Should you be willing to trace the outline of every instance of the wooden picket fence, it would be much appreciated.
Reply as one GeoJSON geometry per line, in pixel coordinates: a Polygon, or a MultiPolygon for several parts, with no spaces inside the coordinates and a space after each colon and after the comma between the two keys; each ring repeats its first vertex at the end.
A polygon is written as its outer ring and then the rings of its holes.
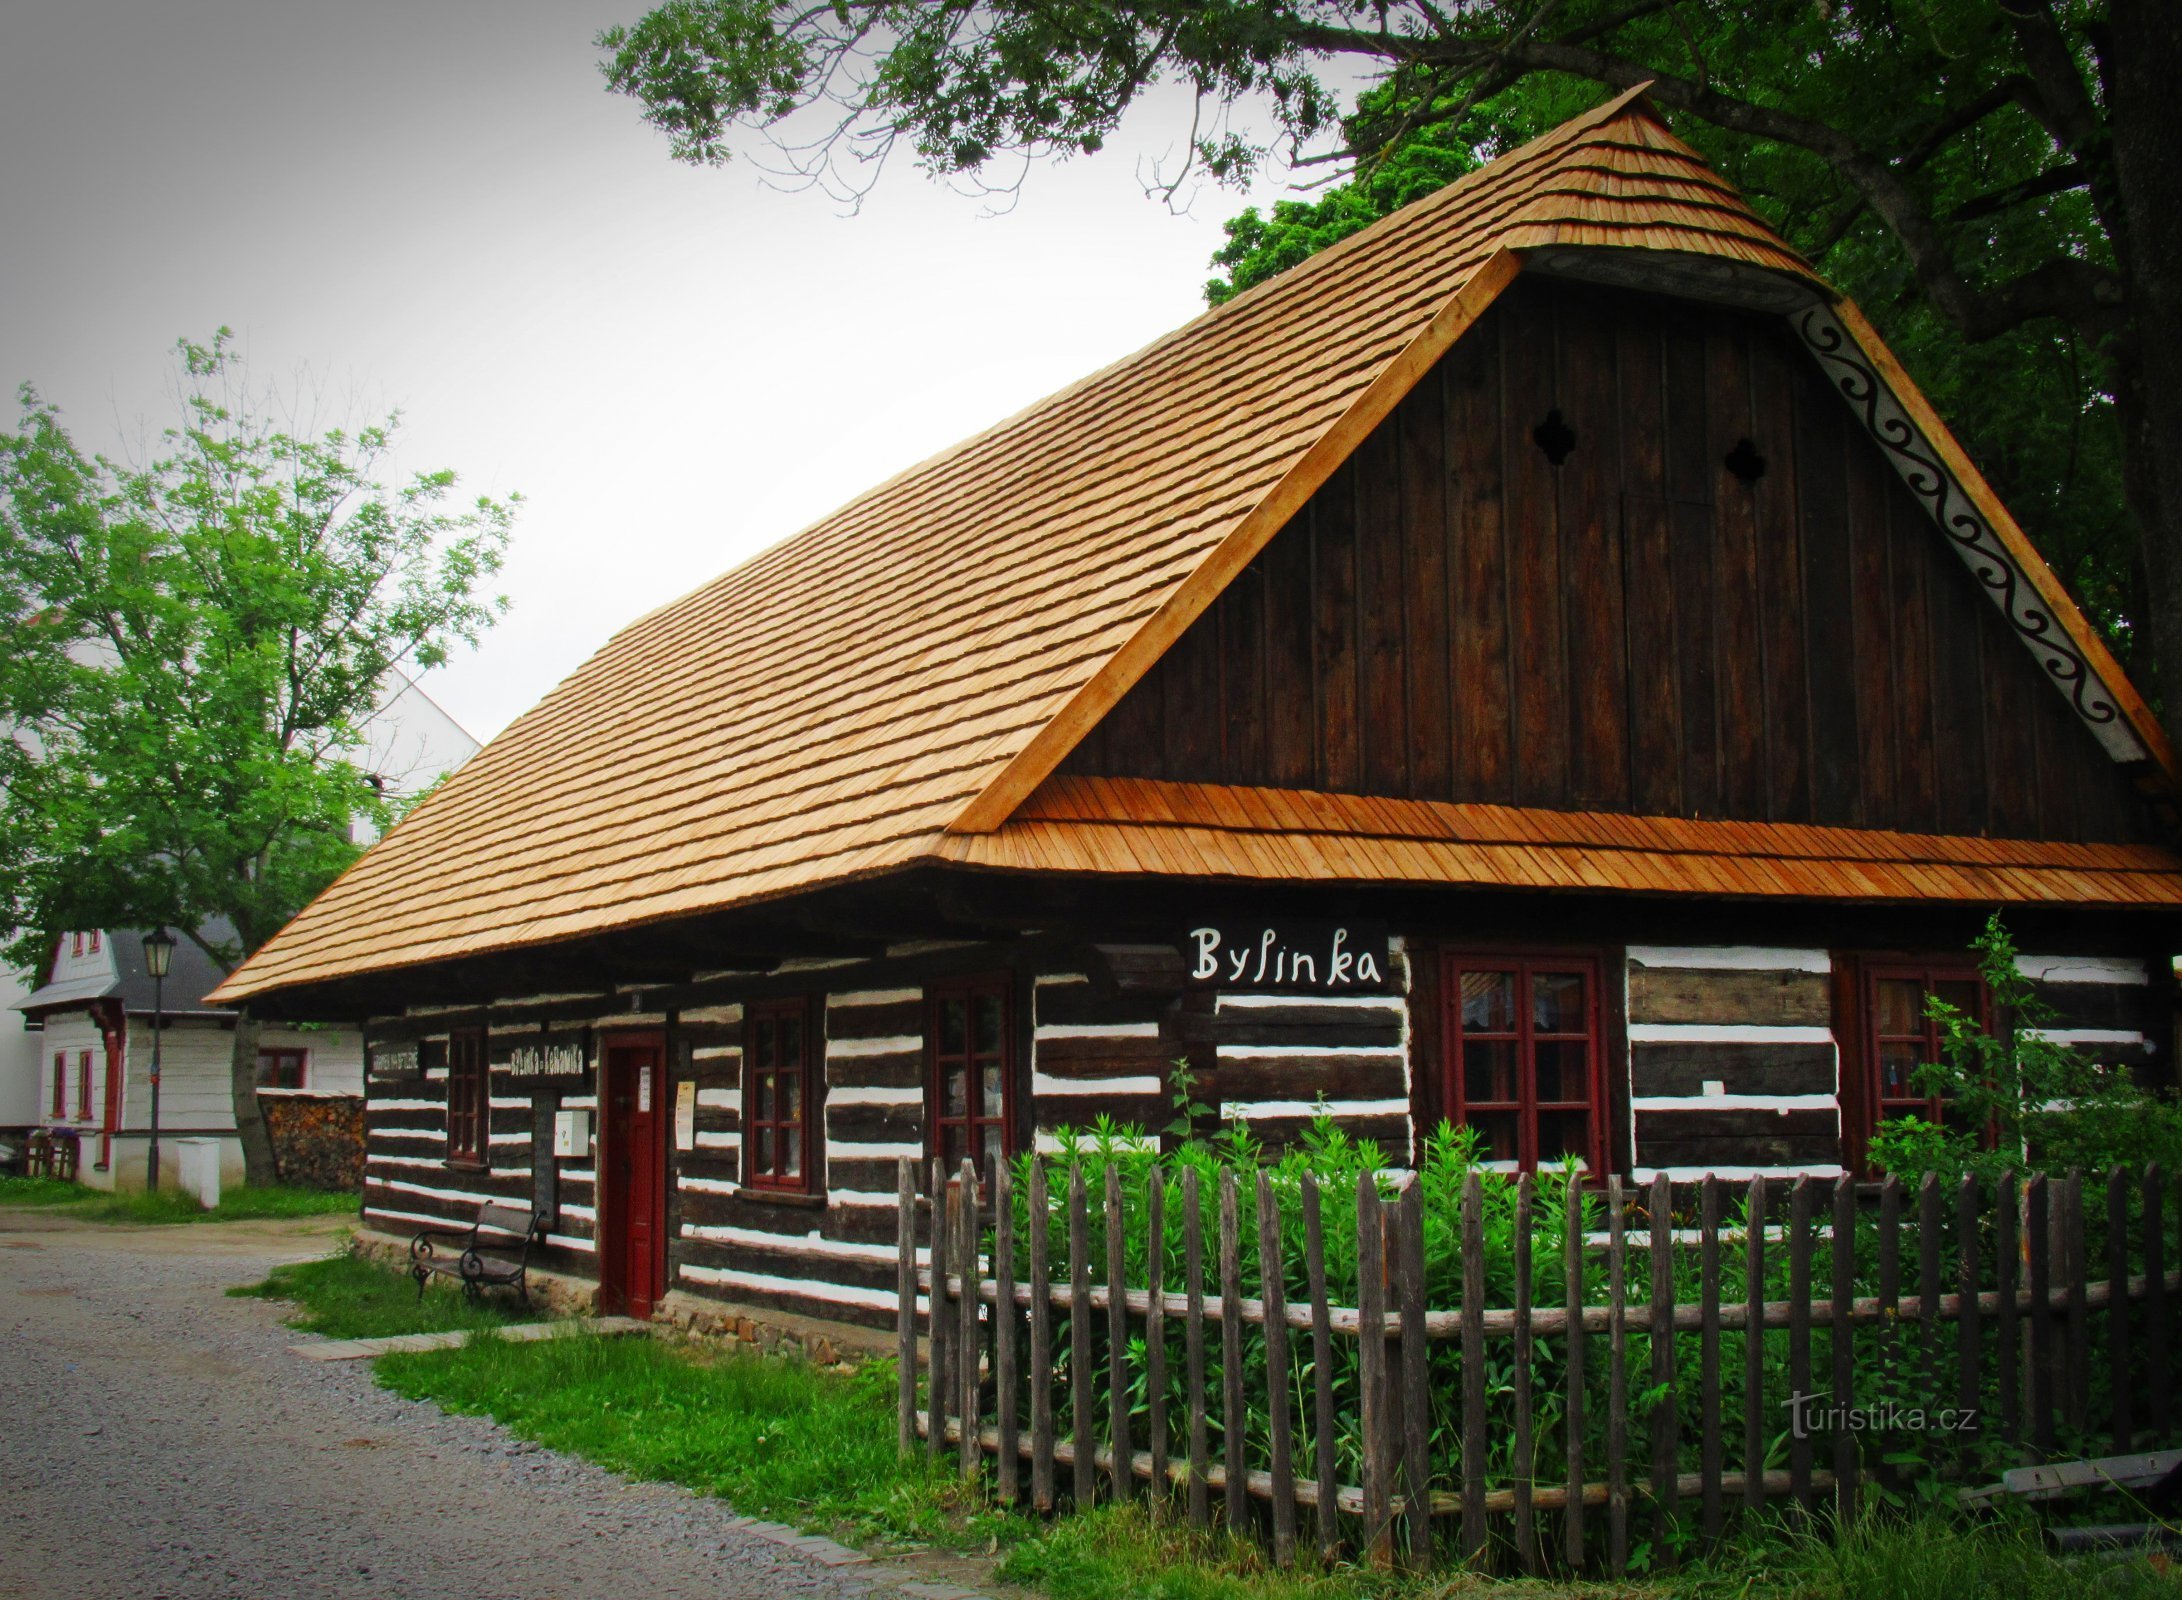
{"type": "Polygon", "coordinates": [[[1354,1305],[1330,1297],[1326,1242],[1338,1198],[1300,1183],[1150,1170],[1134,1215],[1112,1164],[1097,1195],[1072,1165],[1056,1217],[1043,1161],[1031,1163],[1022,1212],[1005,1164],[984,1193],[969,1162],[952,1182],[935,1161],[922,1197],[914,1162],[899,1171],[899,1445],[955,1458],[1003,1504],[1083,1506],[1152,1489],[1178,1516],[1260,1533],[1285,1565],[1300,1542],[1423,1567],[1443,1552],[1480,1565],[1624,1569],[1635,1537],[1659,1560],[1722,1533],[1733,1509],[1854,1507],[1860,1486],[1925,1470],[1960,1479],[2018,1460],[2173,1440],[2175,1421],[2170,1333],[2182,1276],[2165,1264],[2176,1189],[2160,1172],[2109,1176],[2089,1226],[2081,1176],[1903,1187],[1808,1179],[1585,1190],[1570,1184],[1549,1217],[1531,1177],[1512,1180],[1506,1304],[1488,1304],[1485,1182],[1470,1172],[1451,1216],[1460,1282],[1428,1282],[1424,1185],[1409,1174],[1362,1175],[1354,1191],[1354,1305]],[[1904,1434],[1879,1392],[1929,1400],[1911,1421],[1981,1418],[1977,1434],[1904,1434]],[[1558,1282],[1541,1281],[1533,1243],[1551,1231],[1558,1282]],[[1790,1427],[1790,1394],[1825,1400],[1790,1427]],[[1181,1208],[1178,1248],[1166,1226],[1170,1189],[1181,1208]],[[1128,1281],[1133,1241],[1147,1281],[1128,1281]],[[1742,1293],[1722,1292],[1739,1263],[1742,1293]],[[1695,1226],[1676,1228],[1677,1197],[1695,1226]]]}

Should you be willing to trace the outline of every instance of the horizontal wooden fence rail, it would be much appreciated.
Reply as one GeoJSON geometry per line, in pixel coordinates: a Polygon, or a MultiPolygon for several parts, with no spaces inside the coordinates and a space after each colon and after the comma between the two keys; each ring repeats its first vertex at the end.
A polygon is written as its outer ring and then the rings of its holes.
{"type": "Polygon", "coordinates": [[[1721,1534],[1735,1508],[1851,1509],[1867,1480],[1898,1488],[1912,1474],[1961,1481],[2056,1452],[2124,1451],[2175,1435],[2170,1326],[2182,1279],[2168,1264],[2182,1193],[2163,1173],[2110,1174],[2092,1211],[2080,1175],[1876,1187],[1826,1180],[1589,1188],[1560,1176],[1360,1172],[1335,1206],[1317,1180],[1107,1156],[1096,1173],[1071,1164],[1057,1206],[1046,1162],[980,1173],[900,1164],[898,1441],[1041,1511],[1146,1493],[1193,1523],[1257,1531],[1286,1564],[1302,1542],[1422,1566],[1443,1552],[1472,1564],[1622,1570],[1639,1538],[1661,1559],[1721,1534]]]}

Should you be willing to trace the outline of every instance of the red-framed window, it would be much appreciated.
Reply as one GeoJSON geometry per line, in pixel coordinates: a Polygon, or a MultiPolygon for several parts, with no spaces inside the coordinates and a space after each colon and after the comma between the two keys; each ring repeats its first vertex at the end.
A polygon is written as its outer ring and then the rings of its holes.
{"type": "Polygon", "coordinates": [[[480,1166],[486,1163],[489,1147],[490,1108],[489,1081],[484,1034],[480,1029],[455,1032],[449,1040],[448,1055],[447,1159],[451,1162],[480,1166]]]}
{"type": "Polygon", "coordinates": [[[308,1048],[261,1048],[257,1054],[256,1085],[261,1088],[303,1089],[307,1083],[309,1056],[308,1048]]]}
{"type": "Polygon", "coordinates": [[[92,1052],[86,1049],[79,1052],[77,1077],[78,1101],[77,1120],[87,1122],[92,1119],[92,1052]]]}
{"type": "Polygon", "coordinates": [[[1918,1085],[1917,1067],[1942,1060],[1943,1031],[1927,1014],[1928,1002],[1936,997],[1958,1007],[1983,1028],[1992,1026],[1991,994],[1974,966],[1961,960],[1936,962],[1870,962],[1863,967],[1861,1036],[1865,1077],[1866,1138],[1884,1120],[1911,1114],[1939,1124],[1949,1119],[1946,1100],[1918,1085]]]}
{"type": "Polygon", "coordinates": [[[87,947],[88,953],[95,956],[101,952],[101,930],[89,930],[87,937],[87,947]]]}
{"type": "Polygon", "coordinates": [[[1484,1158],[1530,1170],[1576,1155],[1594,1174],[1606,1170],[1603,1030],[1599,962],[1589,955],[1498,956],[1449,953],[1443,958],[1444,1101],[1454,1122],[1476,1128],[1484,1136],[1484,1158]]]}
{"type": "Polygon", "coordinates": [[[84,934],[78,931],[71,934],[72,941],[71,952],[72,958],[80,958],[85,954],[84,941],[84,934]]]}
{"type": "Polygon", "coordinates": [[[67,1109],[67,1081],[68,1059],[66,1051],[59,1051],[54,1054],[50,1116],[59,1119],[65,1118],[67,1109]]]}
{"type": "Polygon", "coordinates": [[[778,1192],[811,1193],[817,1185],[817,1092],[822,1073],[817,1003],[806,996],[752,1002],[746,1007],[744,1026],[744,1176],[744,1186],[778,1192]]]}
{"type": "Polygon", "coordinates": [[[944,1160],[951,1173],[967,1155],[989,1174],[996,1159],[1010,1159],[1015,1153],[1014,1123],[1016,1058],[1012,980],[1004,976],[937,984],[927,990],[926,1063],[927,1152],[944,1160]]]}

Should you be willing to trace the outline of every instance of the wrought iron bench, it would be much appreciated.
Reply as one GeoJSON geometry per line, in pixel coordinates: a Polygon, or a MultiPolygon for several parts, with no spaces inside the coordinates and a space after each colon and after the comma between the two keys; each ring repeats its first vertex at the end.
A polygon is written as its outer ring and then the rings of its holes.
{"type": "Polygon", "coordinates": [[[512,1287],[527,1307],[527,1260],[532,1247],[545,1235],[550,1218],[513,1206],[486,1202],[480,1206],[476,1219],[467,1229],[421,1229],[410,1244],[410,1272],[417,1284],[419,1301],[433,1275],[460,1280],[467,1300],[478,1304],[485,1288],[512,1287]]]}

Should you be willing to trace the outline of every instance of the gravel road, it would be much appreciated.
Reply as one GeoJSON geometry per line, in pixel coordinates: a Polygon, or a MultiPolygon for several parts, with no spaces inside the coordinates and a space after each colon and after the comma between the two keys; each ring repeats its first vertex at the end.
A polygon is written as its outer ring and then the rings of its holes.
{"type": "Polygon", "coordinates": [[[274,1264],[324,1253],[333,1231],[323,1220],[122,1230],[0,1212],[0,1596],[203,1600],[386,1596],[434,1600],[747,1597],[961,1596],[941,1566],[827,1565],[742,1527],[729,1507],[667,1486],[635,1483],[513,1438],[489,1421],[449,1416],[376,1387],[365,1362],[310,1363],[292,1355],[278,1304],[223,1296],[226,1286],[259,1280],[274,1264]]]}

